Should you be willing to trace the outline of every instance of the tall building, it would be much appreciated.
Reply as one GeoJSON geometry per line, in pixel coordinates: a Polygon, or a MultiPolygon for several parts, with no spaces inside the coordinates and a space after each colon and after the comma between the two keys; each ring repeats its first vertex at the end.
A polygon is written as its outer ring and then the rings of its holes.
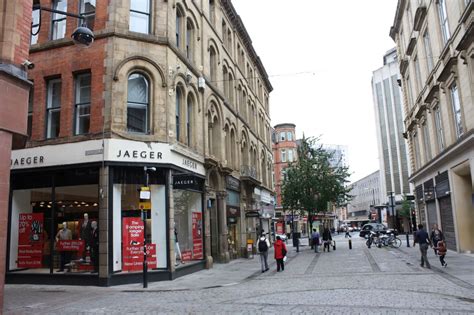
{"type": "Polygon", "coordinates": [[[29,43],[22,40],[29,37],[31,20],[31,0],[21,0],[17,1],[0,1],[0,131],[0,313],[3,308],[3,298],[6,264],[8,215],[10,176],[10,168],[11,150],[22,146],[26,137],[27,124],[28,97],[31,84],[27,77],[29,43]]]}
{"type": "Polygon", "coordinates": [[[273,181],[275,186],[275,192],[276,198],[275,209],[279,217],[284,216],[282,205],[282,200],[281,191],[286,169],[291,162],[297,161],[297,142],[295,132],[296,125],[291,123],[283,123],[275,126],[273,132],[273,144],[272,148],[274,161],[273,160],[274,173],[274,177],[273,181]]]}
{"type": "Polygon", "coordinates": [[[389,34],[396,43],[403,95],[405,116],[405,135],[408,142],[411,168],[413,171],[409,179],[414,186],[419,222],[429,226],[436,222],[444,232],[448,248],[462,252],[474,252],[474,206],[473,202],[474,190],[473,174],[474,170],[474,115],[473,52],[474,48],[473,17],[474,1],[421,0],[417,1],[399,0],[393,25],[389,34]]]}
{"type": "Polygon", "coordinates": [[[272,165],[269,105],[269,94],[272,90],[267,74],[242,21],[229,0],[191,1],[158,1],[34,0],[32,29],[30,59],[35,66],[27,77],[34,82],[28,115],[29,138],[24,149],[13,150],[11,162],[11,185],[8,229],[9,237],[6,273],[8,282],[72,283],[109,285],[141,281],[143,236],[149,244],[148,267],[150,280],[172,279],[194,271],[250,254],[247,240],[255,240],[262,221],[268,219],[264,210],[272,200],[272,165]],[[70,35],[80,22],[71,15],[81,15],[97,39],[87,49],[74,45],[70,35]],[[63,226],[71,231],[71,239],[54,240],[63,226]],[[101,237],[92,241],[89,231],[96,226],[101,237]],[[29,244],[26,226],[34,228],[33,242],[29,244]]]}
{"type": "Polygon", "coordinates": [[[386,53],[383,58],[383,67],[380,68],[373,72],[372,85],[376,124],[376,130],[378,146],[380,171],[380,189],[384,197],[383,202],[388,202],[388,192],[393,192],[397,199],[401,199],[401,195],[410,193],[408,178],[409,174],[408,165],[408,155],[405,140],[403,137],[403,112],[401,95],[402,95],[400,87],[398,83],[399,73],[396,50],[394,47],[386,53]]]}
{"type": "Polygon", "coordinates": [[[351,199],[347,205],[347,217],[346,221],[350,226],[359,227],[373,220],[387,223],[386,212],[377,211],[376,206],[381,205],[381,198],[383,195],[380,189],[380,171],[377,171],[349,185],[351,199]],[[380,219],[376,216],[381,215],[380,219]]]}

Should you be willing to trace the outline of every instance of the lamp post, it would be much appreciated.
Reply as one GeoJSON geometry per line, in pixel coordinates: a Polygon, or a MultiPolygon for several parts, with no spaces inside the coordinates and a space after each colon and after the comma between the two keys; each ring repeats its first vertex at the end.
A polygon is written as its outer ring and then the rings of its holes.
{"type": "MultiPolygon", "coordinates": [[[[147,213],[147,209],[142,208],[141,210],[141,214],[144,226],[144,230],[143,251],[143,288],[147,288],[148,284],[147,271],[148,271],[147,262],[147,223],[146,221],[148,216],[147,213]]],[[[148,171],[156,171],[156,167],[150,167],[144,166],[145,180],[145,187],[148,188],[148,193],[149,192],[149,179],[149,175],[148,171]]],[[[145,199],[151,199],[151,194],[149,193],[148,194],[148,196],[142,196],[145,197],[149,197],[147,198],[142,198],[145,199]]]]}
{"type": "Polygon", "coordinates": [[[397,227],[396,226],[395,213],[395,206],[394,193],[395,192],[391,191],[388,193],[390,194],[389,199],[390,197],[390,203],[392,218],[393,224],[393,228],[397,227]]]}

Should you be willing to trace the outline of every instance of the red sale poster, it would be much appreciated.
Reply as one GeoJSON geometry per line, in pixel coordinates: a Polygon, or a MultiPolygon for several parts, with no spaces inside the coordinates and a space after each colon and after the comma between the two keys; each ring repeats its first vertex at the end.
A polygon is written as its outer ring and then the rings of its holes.
{"type": "Polygon", "coordinates": [[[203,230],[202,217],[202,213],[198,212],[192,212],[192,228],[193,242],[193,246],[192,253],[193,259],[203,259],[203,230]]]}
{"type": "MultiPolygon", "coordinates": [[[[143,253],[144,231],[144,225],[142,219],[133,217],[134,218],[122,218],[122,271],[143,271],[143,263],[144,257],[143,253]]],[[[147,264],[149,269],[157,268],[156,244],[147,244],[147,264]]]]}
{"type": "Polygon", "coordinates": [[[19,228],[18,251],[18,268],[42,268],[43,241],[44,222],[43,213],[21,213],[19,216],[19,228]]]}
{"type": "Polygon", "coordinates": [[[141,218],[133,217],[127,217],[122,219],[122,271],[139,271],[143,269],[143,251],[144,231],[144,227],[143,222],[141,218]]]}

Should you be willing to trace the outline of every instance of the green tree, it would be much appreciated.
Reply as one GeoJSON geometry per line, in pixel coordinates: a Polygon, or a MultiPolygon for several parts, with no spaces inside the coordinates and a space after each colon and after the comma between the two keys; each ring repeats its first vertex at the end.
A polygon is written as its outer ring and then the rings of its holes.
{"type": "Polygon", "coordinates": [[[317,138],[305,138],[304,135],[298,148],[298,158],[295,162],[291,163],[285,171],[285,176],[282,185],[282,205],[284,209],[294,211],[302,215],[308,215],[308,219],[311,227],[313,214],[317,212],[324,212],[328,211],[331,204],[341,205],[347,202],[350,196],[348,195],[349,189],[345,187],[350,173],[347,166],[332,167],[330,163],[332,153],[327,151],[319,144],[317,138]]]}

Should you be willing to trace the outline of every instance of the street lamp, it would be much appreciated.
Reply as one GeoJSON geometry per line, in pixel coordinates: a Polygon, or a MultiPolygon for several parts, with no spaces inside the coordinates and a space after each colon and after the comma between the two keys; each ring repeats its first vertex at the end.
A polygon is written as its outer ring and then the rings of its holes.
{"type": "MultiPolygon", "coordinates": [[[[147,228],[147,209],[142,208],[141,211],[142,218],[144,226],[144,230],[143,253],[144,257],[143,258],[143,288],[147,288],[148,284],[147,271],[148,271],[147,262],[147,228]]],[[[144,166],[145,180],[145,187],[148,188],[148,192],[147,196],[142,196],[145,197],[149,197],[147,198],[142,198],[145,199],[151,199],[151,197],[149,187],[149,175],[148,171],[156,172],[156,167],[150,167],[144,166]]]]}
{"type": "MultiPolygon", "coordinates": [[[[74,43],[79,46],[85,47],[89,47],[93,42],[95,38],[93,33],[87,26],[85,22],[82,25],[75,29],[71,36],[74,43]]],[[[41,6],[37,4],[33,6],[33,10],[40,10],[39,16],[39,20],[36,32],[33,32],[33,22],[31,29],[31,35],[35,36],[39,33],[41,26],[41,12],[42,10],[54,13],[68,16],[76,18],[85,21],[85,17],[81,15],[78,15],[62,11],[41,6]]]]}
{"type": "Polygon", "coordinates": [[[389,193],[391,195],[389,196],[390,200],[390,204],[392,217],[393,225],[394,230],[396,226],[395,213],[395,198],[394,193],[395,192],[391,191],[387,193],[389,193]]]}

